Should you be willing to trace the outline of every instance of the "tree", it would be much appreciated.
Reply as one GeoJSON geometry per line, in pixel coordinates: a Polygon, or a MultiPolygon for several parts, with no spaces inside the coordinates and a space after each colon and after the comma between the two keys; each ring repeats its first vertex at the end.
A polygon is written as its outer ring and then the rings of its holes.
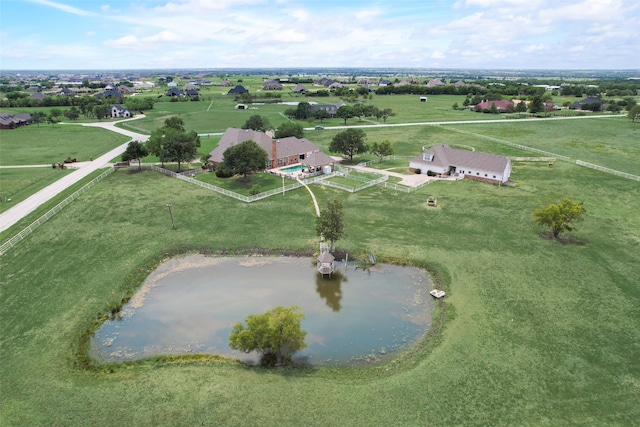
{"type": "Polygon", "coordinates": [[[382,114],[381,116],[383,119],[384,123],[386,123],[387,118],[390,117],[397,115],[389,108],[385,108],[387,109],[382,110],[382,114]]]}
{"type": "Polygon", "coordinates": [[[348,119],[354,117],[355,115],[353,108],[353,107],[345,105],[344,105],[337,109],[336,116],[339,118],[343,119],[345,126],[348,119]]]}
{"type": "Polygon", "coordinates": [[[178,162],[178,170],[181,170],[181,162],[190,162],[197,156],[197,150],[200,146],[200,139],[195,131],[183,132],[171,128],[167,128],[165,134],[164,148],[162,152],[161,160],[163,161],[178,162]]]}
{"type": "Polygon", "coordinates": [[[527,111],[527,107],[526,103],[522,100],[515,105],[515,112],[519,113],[520,116],[527,111]]]}
{"type": "Polygon", "coordinates": [[[582,216],[586,211],[582,204],[565,198],[558,204],[550,204],[549,207],[536,209],[533,214],[534,220],[540,225],[545,226],[550,228],[553,234],[554,238],[558,238],[561,233],[565,231],[571,231],[575,228],[571,224],[583,220],[582,216]]]}
{"type": "Polygon", "coordinates": [[[163,126],[152,131],[148,140],[146,141],[145,146],[149,153],[158,157],[164,167],[165,162],[177,161],[179,170],[182,162],[190,161],[196,157],[197,148],[200,148],[200,139],[195,131],[185,132],[183,119],[177,116],[173,116],[166,119],[163,126]]]}
{"type": "Polygon", "coordinates": [[[320,216],[316,217],[316,223],[315,223],[317,235],[330,242],[330,250],[333,251],[335,242],[345,236],[345,226],[342,203],[338,200],[333,200],[328,202],[327,207],[320,212],[320,216]]]}
{"type": "Polygon", "coordinates": [[[254,351],[261,353],[260,361],[263,366],[283,366],[291,362],[293,354],[307,346],[305,342],[306,332],[301,329],[301,321],[304,317],[298,306],[284,307],[278,306],[262,314],[252,314],[245,319],[246,326],[239,322],[234,325],[229,340],[229,346],[233,349],[248,353],[254,351]]]}
{"type": "Polygon", "coordinates": [[[330,118],[330,114],[325,110],[323,109],[319,109],[313,113],[314,118],[319,119],[321,122],[322,123],[324,119],[326,119],[330,118]]]}
{"type": "Polygon", "coordinates": [[[302,125],[296,123],[288,122],[282,122],[278,127],[275,132],[275,138],[279,139],[288,137],[293,136],[300,138],[304,138],[304,130],[302,125]]]}
{"type": "Polygon", "coordinates": [[[245,123],[242,127],[242,129],[251,129],[257,131],[264,132],[270,128],[270,124],[268,120],[259,115],[252,115],[245,123]]]}
{"type": "Polygon", "coordinates": [[[529,112],[533,114],[539,113],[544,111],[544,102],[541,96],[534,96],[531,101],[529,107],[529,112]]]}
{"type": "Polygon", "coordinates": [[[365,143],[365,139],[366,135],[362,129],[348,129],[335,135],[330,144],[329,150],[333,152],[339,152],[346,156],[349,156],[351,163],[353,160],[353,156],[356,154],[365,153],[370,149],[365,143]]]}
{"type": "Polygon", "coordinates": [[[74,121],[78,119],[80,115],[80,111],[79,110],[76,106],[72,106],[70,110],[66,111],[65,112],[65,116],[71,120],[75,120],[74,121]]]}
{"type": "Polygon", "coordinates": [[[41,111],[36,111],[38,112],[34,112],[31,116],[31,119],[32,123],[36,123],[39,128],[39,124],[45,121],[47,117],[45,113],[41,111]]]}
{"type": "Polygon", "coordinates": [[[381,162],[384,157],[393,155],[394,151],[393,147],[390,142],[390,141],[386,140],[380,143],[374,142],[371,148],[371,153],[379,157],[381,162]]]}
{"type": "Polygon", "coordinates": [[[166,119],[165,118],[164,124],[164,128],[168,128],[183,132],[185,131],[185,124],[183,119],[178,116],[173,116],[166,119]]]}
{"type": "Polygon", "coordinates": [[[141,159],[149,154],[146,148],[142,143],[138,141],[133,140],[129,142],[129,143],[125,151],[122,155],[122,160],[124,161],[137,160],[139,164],[139,168],[141,171],[141,159]]]}
{"type": "Polygon", "coordinates": [[[628,110],[628,112],[627,117],[633,121],[631,122],[634,122],[638,119],[640,119],[640,105],[636,105],[632,107],[628,110]]]}
{"type": "Polygon", "coordinates": [[[365,114],[365,110],[363,105],[358,103],[353,106],[353,113],[355,117],[357,117],[359,122],[363,121],[362,120],[362,118],[365,114]]]}
{"type": "Polygon", "coordinates": [[[60,121],[57,117],[50,114],[51,115],[47,116],[47,122],[53,126],[56,124],[60,121]]]}
{"type": "Polygon", "coordinates": [[[301,120],[305,120],[312,116],[313,111],[313,108],[311,104],[307,102],[300,102],[297,107],[295,115],[295,118],[301,120]]]}
{"type": "Polygon", "coordinates": [[[225,150],[223,154],[223,162],[225,166],[235,174],[240,174],[246,179],[248,174],[253,171],[264,169],[269,159],[267,152],[258,145],[255,141],[249,140],[230,147],[225,150]]]}

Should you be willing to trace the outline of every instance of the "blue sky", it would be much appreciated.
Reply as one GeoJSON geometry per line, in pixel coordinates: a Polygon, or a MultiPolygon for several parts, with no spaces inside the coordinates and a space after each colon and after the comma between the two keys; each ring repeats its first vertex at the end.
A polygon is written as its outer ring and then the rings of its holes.
{"type": "Polygon", "coordinates": [[[114,69],[288,67],[384,67],[530,69],[640,69],[640,0],[388,0],[384,1],[338,0],[311,1],[303,0],[84,0],[0,0],[0,69],[114,69]]]}

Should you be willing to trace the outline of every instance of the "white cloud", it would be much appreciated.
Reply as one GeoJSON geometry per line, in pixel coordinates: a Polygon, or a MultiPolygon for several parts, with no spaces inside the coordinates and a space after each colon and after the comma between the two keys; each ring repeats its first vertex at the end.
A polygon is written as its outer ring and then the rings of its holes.
{"type": "Polygon", "coordinates": [[[92,16],[96,14],[94,13],[77,8],[60,3],[55,2],[47,0],[27,0],[27,1],[50,7],[69,13],[77,15],[86,16],[92,16]]]}

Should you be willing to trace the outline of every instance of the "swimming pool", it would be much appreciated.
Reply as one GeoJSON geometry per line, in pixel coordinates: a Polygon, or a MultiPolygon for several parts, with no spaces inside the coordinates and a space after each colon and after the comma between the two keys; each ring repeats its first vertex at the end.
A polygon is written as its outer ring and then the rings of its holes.
{"type": "Polygon", "coordinates": [[[295,166],[288,167],[286,168],[280,169],[281,172],[287,173],[298,172],[302,171],[302,165],[297,165],[295,166]]]}

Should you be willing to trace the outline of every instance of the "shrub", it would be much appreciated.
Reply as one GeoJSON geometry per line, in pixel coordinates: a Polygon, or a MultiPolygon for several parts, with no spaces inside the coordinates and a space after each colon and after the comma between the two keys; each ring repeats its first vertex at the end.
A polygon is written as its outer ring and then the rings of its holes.
{"type": "Polygon", "coordinates": [[[233,171],[223,163],[219,163],[215,169],[215,173],[217,177],[222,178],[228,178],[232,176],[233,176],[233,171]]]}
{"type": "Polygon", "coordinates": [[[250,192],[251,195],[256,195],[261,193],[262,191],[261,187],[259,184],[255,184],[251,187],[250,192]]]}
{"type": "Polygon", "coordinates": [[[421,174],[421,169],[416,169],[415,172],[415,174],[421,174]]]}

